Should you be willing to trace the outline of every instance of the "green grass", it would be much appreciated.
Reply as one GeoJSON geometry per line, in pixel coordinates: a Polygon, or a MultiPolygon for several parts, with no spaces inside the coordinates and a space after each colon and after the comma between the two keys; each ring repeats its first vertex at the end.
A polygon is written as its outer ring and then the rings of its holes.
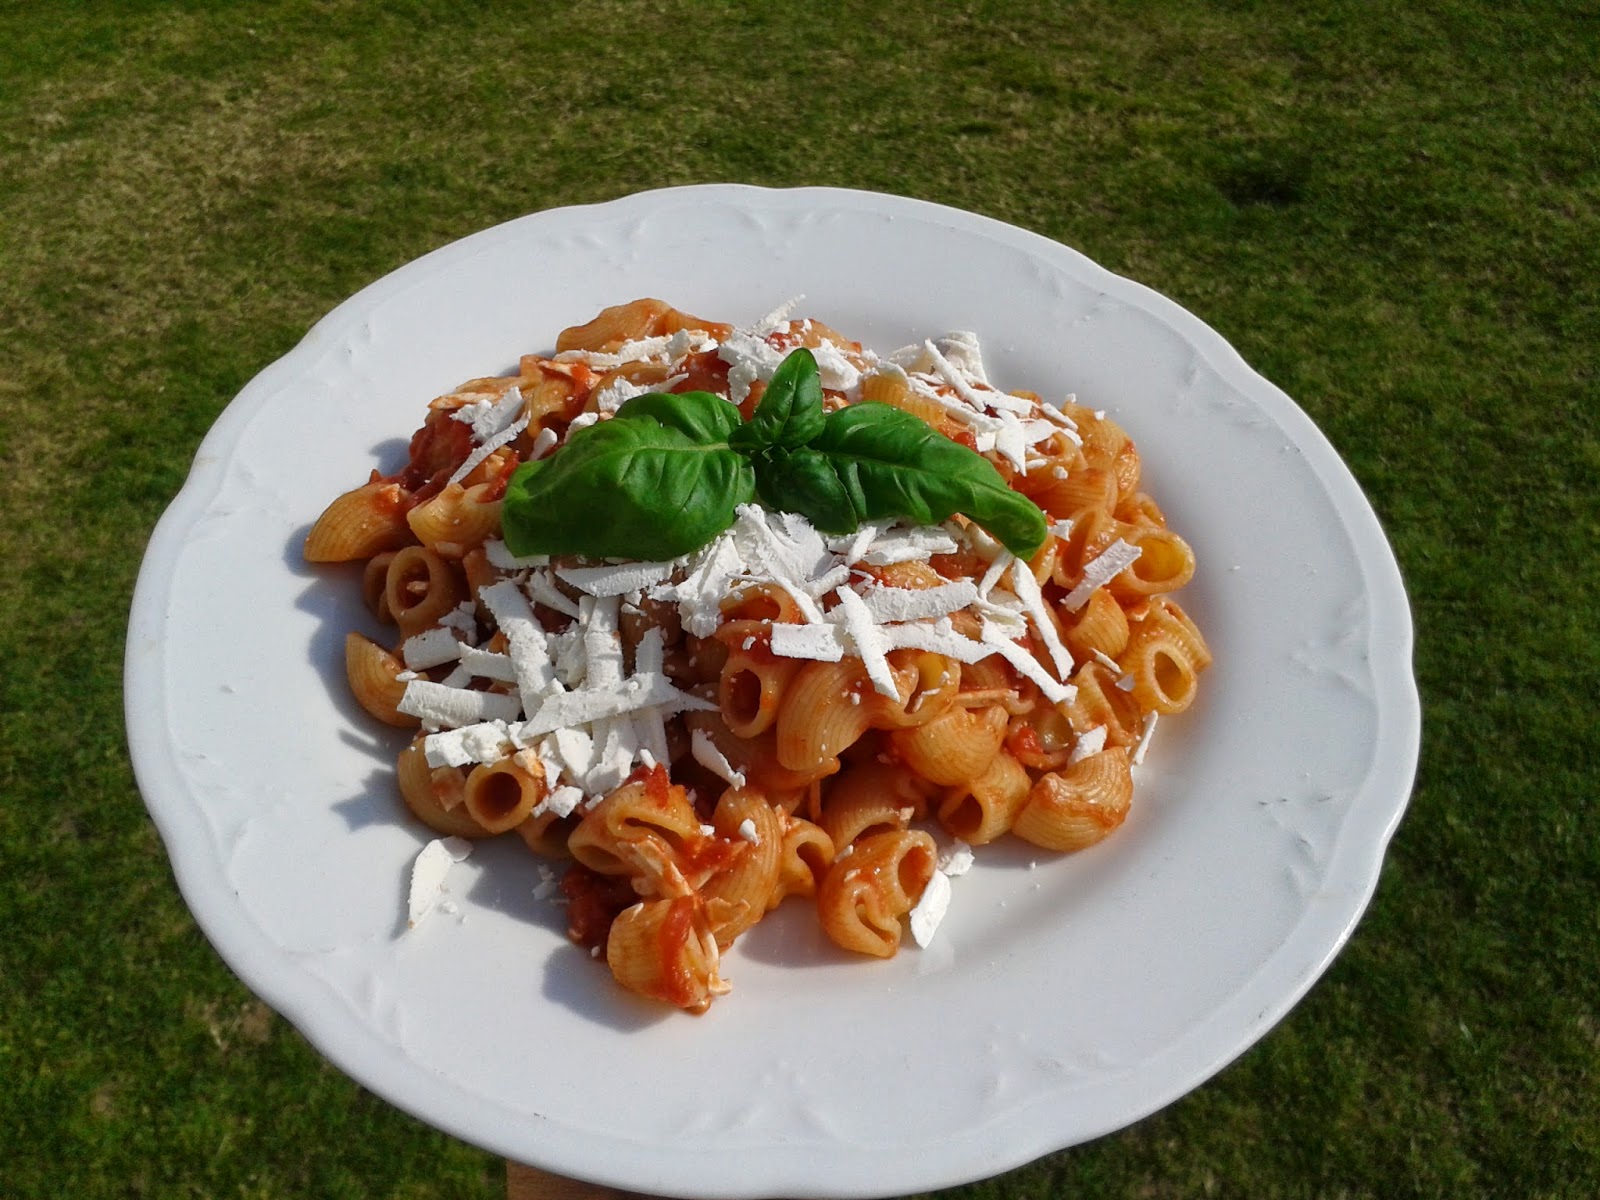
{"type": "Polygon", "coordinates": [[[190,921],[134,788],[121,735],[120,662],[126,612],[144,543],[211,421],[242,385],[345,296],[394,267],[466,233],[530,211],[691,181],[842,185],[903,193],[983,212],[1056,238],[1180,301],[1214,326],[1315,418],[1355,472],[1390,533],[1412,596],[1426,723],[1418,784],[1370,911],[1333,968],[1283,1023],[1211,1083],[1133,1128],[949,1195],[963,1200],[1062,1197],[1600,1195],[1600,843],[1590,822],[1600,767],[1593,703],[1600,692],[1600,432],[1600,11],[1592,4],[972,4],[953,9],[823,2],[809,8],[688,2],[511,4],[145,3],[0,3],[0,687],[0,1196],[485,1197],[499,1194],[499,1163],[392,1110],[330,1068],[225,970],[190,921]]]}

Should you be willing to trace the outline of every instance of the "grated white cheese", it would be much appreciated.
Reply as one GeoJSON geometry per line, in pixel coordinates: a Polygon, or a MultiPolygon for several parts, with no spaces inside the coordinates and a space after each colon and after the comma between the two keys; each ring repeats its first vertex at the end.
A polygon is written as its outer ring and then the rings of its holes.
{"type": "Polygon", "coordinates": [[[525,584],[527,593],[532,601],[563,615],[576,619],[581,615],[578,603],[559,590],[555,585],[549,572],[545,570],[535,570],[530,572],[525,584]]]}
{"type": "Polygon", "coordinates": [[[769,381],[784,358],[784,353],[769,344],[763,337],[744,331],[735,331],[717,347],[718,357],[728,364],[729,400],[736,404],[742,404],[749,394],[752,382],[769,381]]]}
{"type": "Polygon", "coordinates": [[[1075,763],[1104,750],[1108,731],[1104,725],[1097,725],[1080,735],[1069,756],[1068,763],[1075,763]]]}
{"type": "Polygon", "coordinates": [[[981,598],[987,599],[997,584],[1010,568],[1015,559],[1009,550],[1001,549],[995,556],[977,585],[977,590],[981,598]]]}
{"type": "Polygon", "coordinates": [[[832,593],[839,587],[849,582],[853,572],[849,566],[841,564],[815,578],[805,581],[805,588],[814,599],[821,599],[832,593]]]}
{"type": "Polygon", "coordinates": [[[479,590],[479,598],[492,614],[506,639],[522,707],[525,711],[550,691],[560,689],[544,632],[536,621],[529,600],[511,580],[502,580],[479,590]]]}
{"type": "Polygon", "coordinates": [[[746,778],[743,773],[735,769],[715,744],[712,738],[703,730],[698,728],[693,731],[691,739],[691,754],[696,762],[735,788],[743,788],[746,784],[746,778]]]}
{"type": "Polygon", "coordinates": [[[527,427],[529,420],[525,416],[517,423],[486,441],[474,449],[450,477],[447,483],[452,484],[459,483],[495,451],[514,440],[527,427]]]}
{"type": "Polygon", "coordinates": [[[975,857],[972,847],[962,839],[955,839],[949,847],[941,851],[937,860],[938,870],[947,876],[954,877],[967,873],[975,863],[975,857]]]}
{"type": "MultiPolygon", "coordinates": [[[[553,762],[557,768],[554,777],[580,781],[586,778],[598,761],[594,738],[586,730],[578,728],[561,728],[538,742],[541,757],[553,762]]],[[[525,742],[529,739],[518,739],[525,742]]]]}
{"type": "Polygon", "coordinates": [[[876,537],[860,560],[874,566],[885,566],[910,561],[921,561],[937,554],[955,553],[961,547],[943,528],[898,527],[885,530],[876,537]]]}
{"type": "Polygon", "coordinates": [[[424,752],[429,768],[464,766],[471,764],[496,762],[508,754],[510,739],[509,728],[505,720],[498,719],[465,726],[460,728],[428,735],[424,740],[424,752]]]}
{"type": "Polygon", "coordinates": [[[778,330],[779,326],[787,325],[790,314],[804,299],[804,294],[798,294],[787,300],[755,322],[748,331],[754,336],[761,337],[778,330]]]}
{"type": "Polygon", "coordinates": [[[937,869],[930,878],[921,896],[909,914],[909,926],[913,939],[919,947],[926,948],[931,942],[948,909],[952,889],[947,875],[937,869]]]}
{"type": "MultiPolygon", "coordinates": [[[[942,346],[932,341],[924,341],[924,351],[929,368],[934,375],[941,379],[975,410],[994,409],[1005,415],[1033,412],[1032,403],[1019,397],[1013,397],[988,386],[986,381],[979,380],[983,387],[982,391],[973,386],[973,379],[944,353],[945,349],[956,350],[964,359],[969,353],[967,345],[948,339],[941,339],[942,346]]],[[[976,338],[972,337],[971,353],[976,353],[976,338]]]]}
{"type": "Polygon", "coordinates": [[[821,386],[826,389],[848,393],[859,385],[861,373],[837,345],[825,340],[811,350],[817,364],[821,386]]]}
{"type": "Polygon", "coordinates": [[[941,617],[968,607],[978,599],[978,589],[971,581],[961,580],[926,589],[913,589],[876,586],[863,593],[861,598],[873,619],[881,623],[941,617]]]}
{"type": "Polygon", "coordinates": [[[675,584],[664,584],[650,590],[651,597],[658,600],[676,602],[684,629],[696,637],[711,637],[721,623],[721,601],[730,589],[732,580],[746,571],[732,532],[724,532],[690,556],[685,579],[675,584]]]}
{"type": "Polygon", "coordinates": [[[517,423],[526,401],[515,384],[505,389],[495,401],[485,397],[458,408],[450,414],[451,419],[469,425],[474,442],[480,444],[487,442],[517,423]]]}
{"type": "Polygon", "coordinates": [[[1073,685],[1060,682],[1052,676],[1033,655],[1020,646],[995,625],[985,619],[982,630],[983,641],[991,646],[1021,674],[1036,684],[1047,699],[1054,703],[1070,702],[1076,695],[1077,690],[1073,685]]]}
{"type": "Polygon", "coordinates": [[[474,691],[419,679],[409,681],[396,709],[436,727],[458,728],[462,726],[489,720],[514,720],[521,711],[521,702],[515,697],[494,692],[474,691]]]}
{"type": "Polygon", "coordinates": [[[548,867],[541,864],[539,868],[540,881],[533,889],[534,898],[538,900],[545,900],[554,895],[559,889],[559,879],[555,872],[548,867]]]}
{"type": "Polygon", "coordinates": [[[452,865],[465,860],[471,853],[472,847],[470,842],[457,836],[430,841],[417,856],[413,863],[408,894],[408,928],[413,928],[443,901],[447,876],[452,865]]]}
{"type": "Polygon", "coordinates": [[[891,647],[887,636],[874,621],[865,603],[858,594],[848,587],[838,591],[839,605],[838,610],[843,616],[845,628],[856,655],[860,659],[877,693],[895,700],[899,695],[885,654],[891,647]]]}
{"type": "Polygon", "coordinates": [[[563,785],[552,791],[544,802],[546,809],[559,818],[567,818],[583,802],[585,795],[582,789],[571,785],[563,785]]]}
{"type": "Polygon", "coordinates": [[[549,694],[517,731],[518,738],[525,741],[549,733],[635,712],[645,708],[659,707],[666,716],[685,711],[709,711],[717,708],[716,703],[679,690],[666,675],[635,675],[617,685],[598,691],[582,690],[549,694]]]}
{"type": "Polygon", "coordinates": [[[1028,445],[1024,428],[1016,416],[1010,412],[1002,412],[1000,416],[1000,426],[995,432],[994,450],[1013,465],[1019,473],[1027,474],[1027,449],[1028,445]]]}
{"type": "Polygon", "coordinates": [[[841,661],[845,653],[845,635],[843,629],[833,624],[811,624],[775,623],[771,628],[770,647],[775,656],[829,662],[841,661]]]}
{"type": "MultiPolygon", "coordinates": [[[[1081,445],[1081,439],[1078,435],[1076,422],[1070,416],[1057,406],[1049,404],[1040,404],[1038,411],[1040,416],[1056,424],[1063,430],[1071,434],[1074,442],[1081,445]]],[[[1069,395],[1064,400],[1069,403],[1075,402],[1075,396],[1069,395]]]]}
{"type": "Polygon", "coordinates": [[[580,622],[584,663],[583,686],[590,690],[605,688],[621,683],[624,673],[624,658],[619,626],[621,601],[615,596],[601,598],[586,596],[580,600],[580,622]]]}
{"type": "Polygon", "coordinates": [[[460,665],[474,677],[489,679],[500,682],[515,683],[517,678],[512,661],[508,655],[484,650],[463,644],[460,648],[460,665]]]}
{"type": "Polygon", "coordinates": [[[549,565],[549,555],[516,556],[512,554],[502,539],[492,539],[484,542],[483,547],[487,561],[497,569],[510,571],[549,565]]]}
{"type": "Polygon", "coordinates": [[[1120,674],[1122,670],[1119,664],[1102,650],[1095,648],[1091,652],[1095,660],[1101,665],[1113,672],[1120,674]]]}
{"type": "Polygon", "coordinates": [[[991,445],[987,448],[992,449],[992,435],[999,429],[1000,423],[996,418],[962,399],[948,396],[934,382],[935,377],[922,374],[913,374],[902,371],[899,375],[914,394],[933,403],[949,416],[962,423],[973,431],[979,442],[980,451],[984,450],[983,441],[985,434],[991,435],[991,445]]]}
{"type": "Polygon", "coordinates": [[[402,644],[402,657],[407,667],[414,671],[426,670],[461,658],[462,643],[456,639],[447,627],[437,626],[407,638],[402,644]]]}
{"type": "Polygon", "coordinates": [[[1135,748],[1131,761],[1133,766],[1141,766],[1143,762],[1159,718],[1159,714],[1155,712],[1145,714],[1141,736],[1135,748]]]}
{"type": "Polygon", "coordinates": [[[592,794],[601,795],[611,792],[621,785],[631,771],[639,750],[632,719],[624,717],[607,719],[594,723],[597,748],[596,761],[584,781],[585,789],[592,794]]]}
{"type": "MultiPolygon", "coordinates": [[[[609,415],[614,414],[627,401],[642,395],[658,392],[670,392],[672,388],[686,379],[687,375],[677,374],[654,384],[638,384],[624,378],[619,377],[594,393],[593,400],[597,411],[609,415]]],[[[673,353],[675,347],[668,345],[667,356],[670,362],[682,357],[681,353],[673,353]]]]}
{"type": "Polygon", "coordinates": [[[847,565],[861,562],[874,541],[891,527],[889,522],[866,522],[847,538],[831,540],[827,548],[843,555],[844,561],[847,565]]]}
{"type": "Polygon", "coordinates": [[[941,621],[934,624],[911,623],[887,626],[884,631],[892,649],[916,649],[944,655],[964,663],[975,663],[996,653],[994,647],[956,633],[948,621],[941,621]]]}
{"type": "Polygon", "coordinates": [[[1020,559],[1014,559],[1010,573],[1014,593],[1022,603],[1047,650],[1059,678],[1064,681],[1070,678],[1074,664],[1072,656],[1062,641],[1045,601],[1040,587],[1028,563],[1020,559]]]}
{"type": "MultiPolygon", "coordinates": [[[[818,624],[825,618],[806,587],[815,563],[808,563],[809,547],[803,547],[773,525],[773,516],[755,504],[746,504],[736,508],[736,520],[732,530],[734,543],[749,574],[766,578],[784,589],[794,600],[807,621],[818,624]]],[[[815,548],[827,554],[818,537],[815,548]]]]}
{"type": "Polygon", "coordinates": [[[583,626],[576,619],[567,629],[548,638],[547,644],[553,660],[553,668],[558,679],[565,687],[577,687],[581,685],[586,669],[583,653],[583,626]]]}
{"type": "Polygon", "coordinates": [[[1107,583],[1123,570],[1132,565],[1141,556],[1141,550],[1118,538],[1084,568],[1083,577],[1079,584],[1068,593],[1063,602],[1069,610],[1076,611],[1085,605],[1095,590],[1107,583]]]}
{"type": "Polygon", "coordinates": [[[989,381],[982,359],[980,338],[973,331],[951,331],[932,341],[935,349],[941,353],[950,364],[971,380],[987,385],[989,381]]]}
{"type": "Polygon", "coordinates": [[[645,708],[631,715],[635,743],[638,747],[637,758],[647,768],[659,763],[665,764],[671,762],[671,753],[664,716],[659,708],[645,708]]]}
{"type": "Polygon", "coordinates": [[[638,339],[624,343],[613,352],[582,350],[571,350],[558,353],[554,360],[564,362],[583,362],[593,368],[602,370],[611,369],[635,362],[658,360],[671,362],[680,359],[688,352],[706,350],[715,346],[715,340],[705,331],[695,330],[638,339]]]}
{"type": "Polygon", "coordinates": [[[555,575],[588,595],[596,597],[616,597],[658,585],[669,580],[676,566],[671,562],[628,562],[592,567],[561,567],[554,570],[555,575]]]}
{"type": "Polygon", "coordinates": [[[528,457],[527,461],[537,461],[545,457],[555,449],[560,439],[553,429],[544,426],[535,436],[534,442],[528,457]]]}
{"type": "Polygon", "coordinates": [[[462,633],[464,639],[468,642],[475,642],[477,633],[476,607],[471,600],[466,600],[438,618],[438,624],[446,628],[454,629],[462,633]]]}
{"type": "Polygon", "coordinates": [[[805,517],[799,514],[782,512],[773,515],[789,547],[789,552],[801,576],[809,582],[830,571],[836,563],[823,537],[805,517]]]}
{"type": "Polygon", "coordinates": [[[1034,418],[1030,418],[1022,422],[1025,437],[1027,444],[1030,448],[1050,439],[1063,431],[1059,427],[1050,421],[1034,418]]]}
{"type": "Polygon", "coordinates": [[[470,672],[458,664],[455,668],[440,681],[440,685],[447,688],[464,689],[469,685],[472,677],[470,672]]]}

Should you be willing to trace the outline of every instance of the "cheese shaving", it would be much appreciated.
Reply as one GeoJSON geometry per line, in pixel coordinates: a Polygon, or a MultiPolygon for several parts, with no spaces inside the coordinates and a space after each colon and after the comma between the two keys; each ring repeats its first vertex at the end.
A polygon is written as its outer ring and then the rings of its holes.
{"type": "Polygon", "coordinates": [[[746,786],[746,776],[734,768],[705,730],[696,728],[691,735],[691,753],[694,760],[709,771],[735,788],[742,788],[746,786]]]}
{"type": "Polygon", "coordinates": [[[1068,758],[1069,764],[1075,763],[1100,752],[1104,749],[1107,737],[1107,728],[1103,725],[1097,725],[1079,736],[1068,758]]]}
{"type": "Polygon", "coordinates": [[[1142,551],[1119,538],[1115,541],[1085,567],[1081,582],[1068,593],[1063,602],[1070,611],[1077,611],[1085,605],[1095,590],[1109,582],[1120,572],[1133,564],[1140,556],[1142,551]]]}
{"type": "Polygon", "coordinates": [[[462,645],[447,627],[438,626],[407,638],[402,644],[402,658],[408,668],[415,671],[426,670],[461,658],[462,645]]]}
{"type": "Polygon", "coordinates": [[[632,562],[620,564],[591,567],[561,567],[554,570],[555,575],[588,595],[598,597],[614,597],[655,586],[669,580],[675,568],[672,562],[632,562]]]}
{"type": "Polygon", "coordinates": [[[408,893],[408,928],[415,928],[444,898],[446,879],[452,865],[465,860],[471,854],[471,843],[457,836],[429,841],[413,862],[408,893]]]}
{"type": "Polygon", "coordinates": [[[1077,690],[1073,685],[1063,683],[1053,678],[1036,658],[994,626],[986,621],[982,631],[984,642],[992,647],[1022,675],[1038,685],[1042,693],[1053,703],[1069,702],[1076,696],[1077,690]]]}
{"type": "Polygon", "coordinates": [[[490,539],[483,544],[486,559],[493,566],[501,570],[511,571],[549,565],[549,555],[516,556],[512,554],[502,539],[490,539]]]}
{"type": "Polygon", "coordinates": [[[892,699],[899,697],[893,675],[885,656],[890,647],[888,637],[875,623],[864,601],[852,589],[844,588],[838,592],[840,610],[843,614],[846,630],[857,657],[861,659],[870,680],[878,693],[892,699]]]}
{"type": "Polygon", "coordinates": [[[492,692],[472,691],[418,678],[407,683],[405,691],[396,707],[400,712],[417,717],[426,725],[454,728],[488,720],[515,720],[521,709],[521,702],[515,697],[492,692]]]}
{"type": "Polygon", "coordinates": [[[919,589],[875,587],[865,593],[862,599],[871,617],[877,622],[904,621],[944,616],[970,606],[978,597],[978,588],[971,581],[962,580],[931,588],[919,589]]]}
{"type": "Polygon", "coordinates": [[[926,948],[931,942],[948,909],[952,889],[947,875],[937,869],[931,876],[916,904],[909,913],[908,923],[913,939],[919,947],[926,948]]]}
{"type": "Polygon", "coordinates": [[[1159,714],[1152,711],[1144,715],[1142,732],[1131,759],[1132,766],[1143,766],[1144,759],[1157,724],[1159,714]]]}
{"type": "Polygon", "coordinates": [[[1072,656],[1062,641],[1039,585],[1028,563],[1019,559],[1014,559],[1010,573],[1014,592],[1028,613],[1050,656],[1058,677],[1064,681],[1070,678],[1074,664],[1072,656]]]}

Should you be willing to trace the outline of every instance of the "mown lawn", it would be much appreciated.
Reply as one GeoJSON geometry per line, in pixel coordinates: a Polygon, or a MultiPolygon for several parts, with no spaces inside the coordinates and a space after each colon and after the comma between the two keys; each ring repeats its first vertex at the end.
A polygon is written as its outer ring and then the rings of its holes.
{"type": "Polygon", "coordinates": [[[1426,725],[1417,787],[1370,911],[1334,967],[1280,1026],[1211,1083],[1141,1124],[949,1197],[1600,1195],[1600,847],[1591,816],[1599,775],[1600,508],[1600,11],[1592,4],[985,3],[929,8],[867,4],[604,3],[156,3],[0,3],[0,771],[0,1196],[491,1197],[501,1189],[498,1160],[413,1122],[336,1072],[233,978],[193,926],[134,787],[121,730],[121,656],[128,602],[145,541],[212,420],[244,383],[350,292],[431,248],[522,213],[680,183],[826,184],[902,193],[982,212],[1058,239],[1196,311],[1314,417],[1356,473],[1391,536],[1412,596],[1426,725]]]}

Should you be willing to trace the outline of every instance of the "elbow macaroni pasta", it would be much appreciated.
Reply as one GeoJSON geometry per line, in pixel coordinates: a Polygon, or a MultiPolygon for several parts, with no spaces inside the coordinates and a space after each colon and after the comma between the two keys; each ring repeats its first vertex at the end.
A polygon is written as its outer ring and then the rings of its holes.
{"type": "MultiPolygon", "coordinates": [[[[875,669],[865,652],[805,657],[776,651],[781,627],[816,625],[819,601],[771,580],[748,579],[723,594],[714,629],[692,631],[676,605],[635,590],[614,610],[564,576],[560,560],[539,574],[499,557],[501,495],[518,464],[560,448],[572,427],[610,417],[616,399],[654,388],[715,391],[734,399],[729,368],[714,349],[735,331],[649,298],[613,307],[559,335],[554,356],[523,355],[515,377],[473,380],[432,404],[401,472],[375,477],[336,498],[312,527],[303,551],[310,562],[362,562],[362,599],[387,637],[349,633],[344,652],[350,691],[377,721],[412,731],[397,761],[398,794],[409,813],[437,834],[478,839],[515,833],[535,855],[568,863],[562,883],[572,938],[605,960],[622,988],[697,1013],[728,989],[720,966],[737,939],[790,896],[809,900],[826,935],[844,951],[889,958],[952,838],[976,846],[1013,836],[1053,852],[1080,852],[1117,830],[1131,810],[1134,773],[1156,718],[1188,709],[1213,658],[1200,630],[1170,595],[1194,577],[1195,555],[1144,490],[1138,447],[1112,419],[1069,401],[1053,417],[1032,393],[995,394],[998,412],[1021,412],[1034,428],[1024,456],[1000,452],[992,428],[962,410],[982,373],[954,380],[950,360],[883,362],[818,322],[780,322],[762,336],[771,348],[830,347],[850,362],[855,382],[827,386],[827,404],[890,403],[986,454],[1010,483],[1044,509],[1052,533],[1032,560],[1010,564],[957,517],[952,546],[845,564],[858,596],[935,597],[939,589],[975,585],[981,600],[921,621],[926,636],[883,649],[875,669]],[[550,751],[520,744],[503,713],[531,713],[528,634],[610,646],[613,678],[654,668],[698,703],[658,718],[601,717],[550,751]],[[437,719],[414,715],[413,681],[453,696],[490,729],[469,753],[439,752],[437,719]],[[637,766],[598,793],[574,784],[577,736],[592,748],[632,737],[637,766]],[[517,390],[518,426],[473,458],[478,429],[462,418],[517,390]],[[677,360],[626,357],[644,345],[678,346],[677,360]],[[1099,559],[1120,547],[1133,561],[1105,579],[1099,559]],[[991,645],[995,612],[1012,613],[1004,645],[991,645]],[[615,643],[596,621],[610,610],[615,643]]],[[[557,678],[569,665],[558,655],[542,669],[557,678]]],[[[742,410],[747,417],[762,385],[757,378],[742,410]]]]}

